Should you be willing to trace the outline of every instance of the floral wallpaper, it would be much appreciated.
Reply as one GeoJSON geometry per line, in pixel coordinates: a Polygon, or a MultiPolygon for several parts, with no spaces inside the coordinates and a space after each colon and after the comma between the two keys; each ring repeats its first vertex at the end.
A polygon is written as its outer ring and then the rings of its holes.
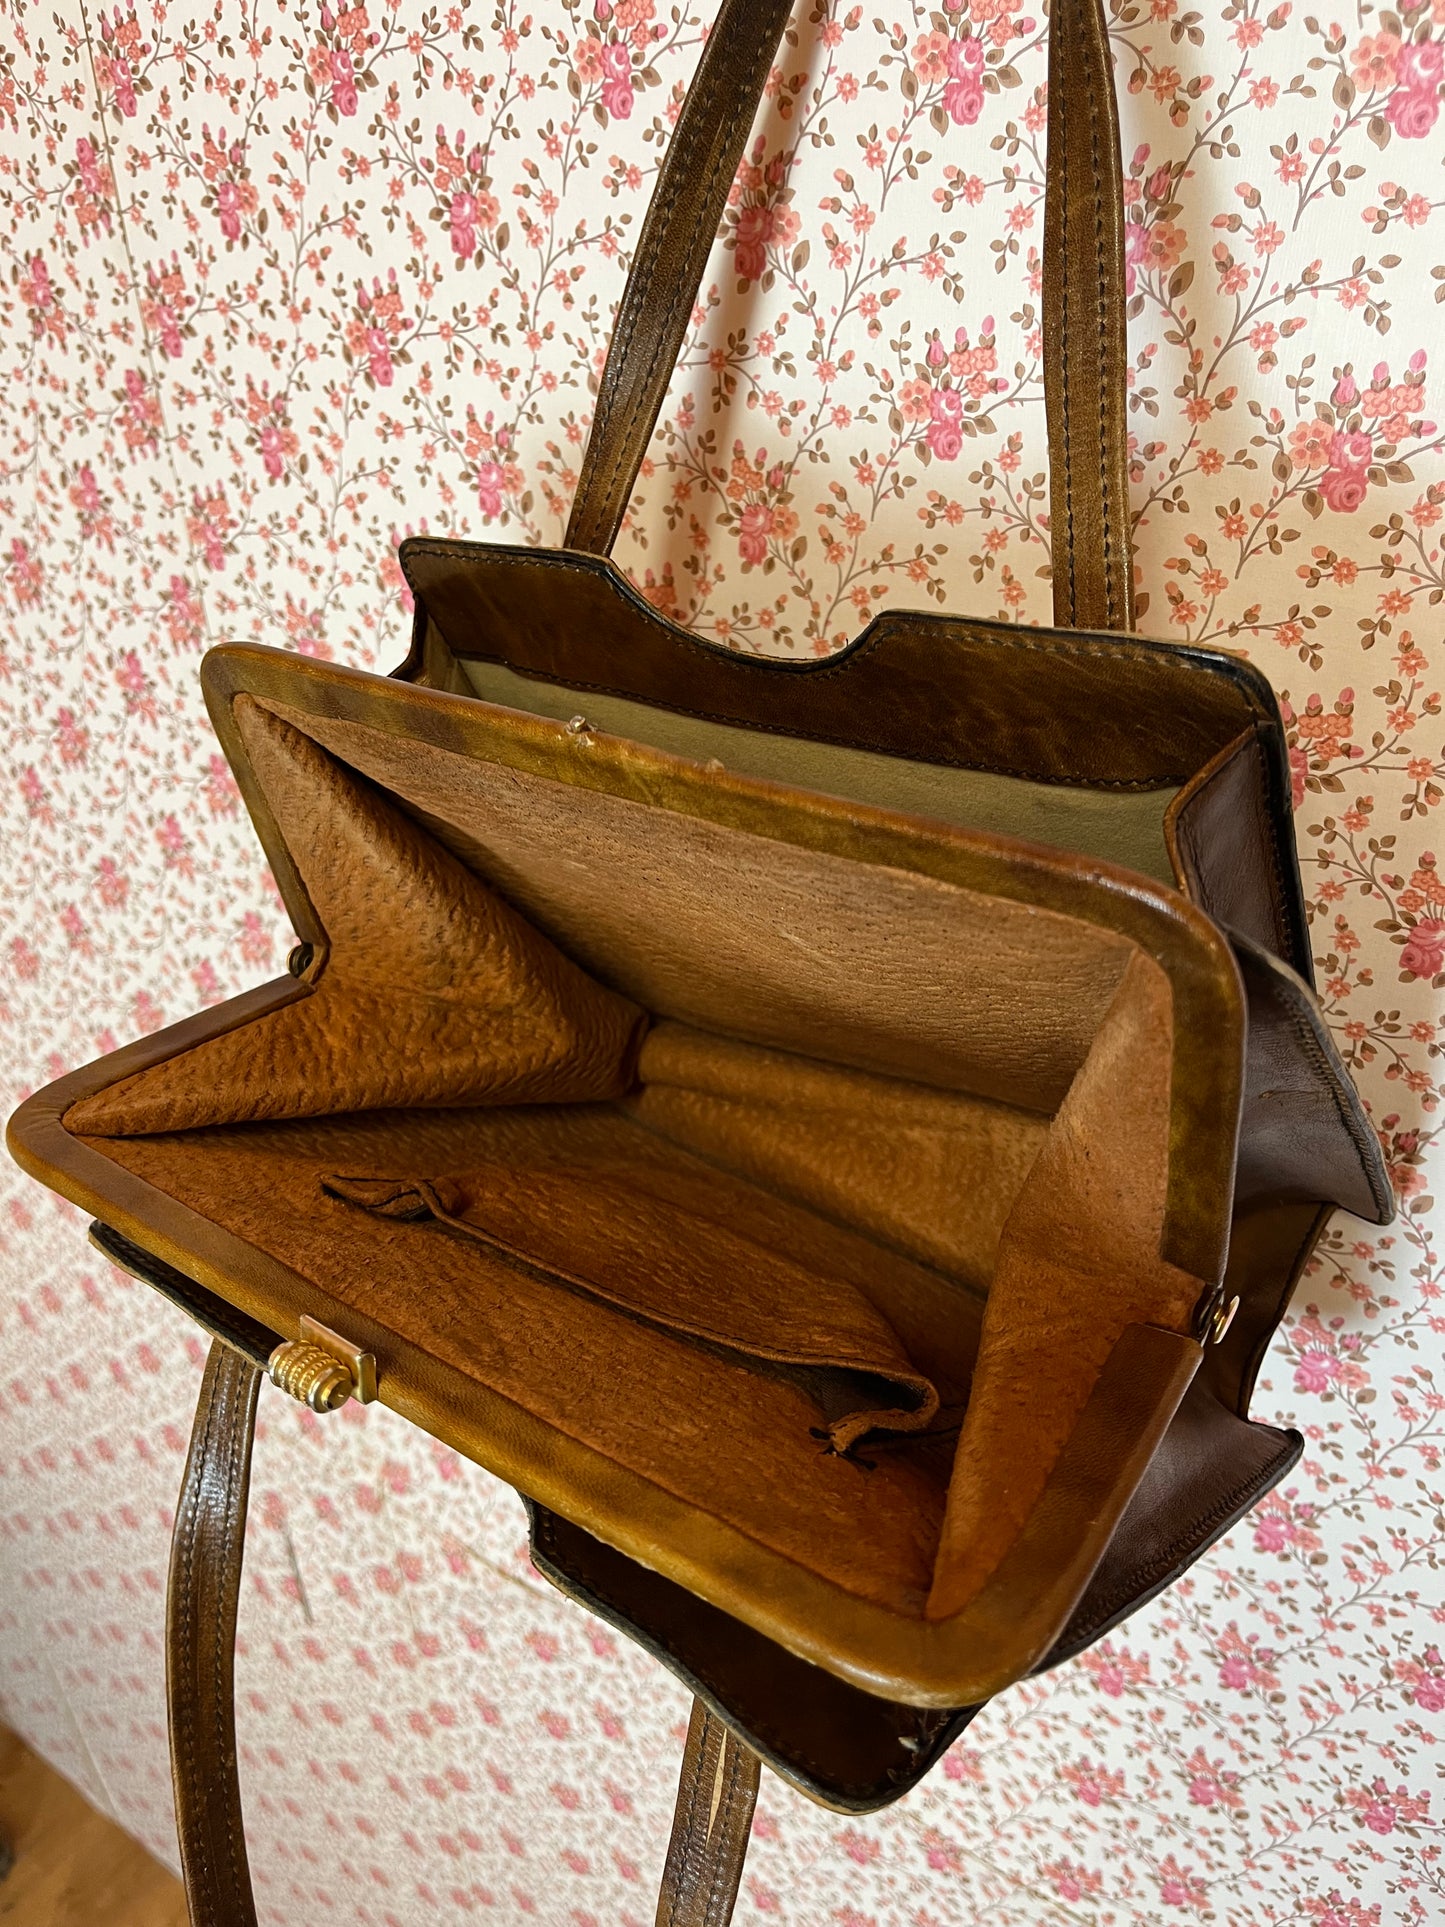
{"type": "MultiPolygon", "coordinates": [[[[1256,1409],[1307,1434],[1300,1470],[1175,1589],[1081,1660],[994,1703],[921,1790],[876,1819],[830,1816],[766,1776],[738,1918],[808,1927],[1383,1926],[1445,1917],[1441,1342],[1445,1261],[1433,1199],[1442,1076],[1445,499],[1445,132],[1440,122],[1445,1],[1316,17],[1294,0],[1120,0],[1113,15],[1127,182],[1133,500],[1146,632],[1245,651],[1275,679],[1290,723],[1299,832],[1323,998],[1387,1146],[1403,1213],[1382,1235],[1338,1219],[1265,1369],[1256,1409]]],[[[289,935],[196,691],[202,649],[241,636],[382,670],[402,655],[408,611],[394,546],[409,530],[555,543],[564,525],[614,303],[664,142],[711,13],[697,0],[453,1],[6,2],[0,6],[0,711],[7,751],[0,783],[0,1094],[6,1108],[44,1078],[280,970],[289,935]]],[[[1038,347],[1046,24],[1036,0],[900,0],[889,10],[806,0],[776,68],[618,553],[657,606],[742,651],[828,652],[890,604],[1048,620],[1048,494],[1038,347]]],[[[687,1709],[682,1690],[530,1572],[516,1497],[376,1407],[324,1423],[264,1395],[238,1669],[244,1783],[262,1918],[280,1924],[321,1903],[377,1927],[487,1919],[581,1927],[650,1922],[687,1709]]],[[[173,1861],[160,1646],[167,1535],[202,1352],[186,1322],[87,1248],[80,1216],[6,1165],[0,1267],[0,1713],[158,1854],[173,1861]]]]}

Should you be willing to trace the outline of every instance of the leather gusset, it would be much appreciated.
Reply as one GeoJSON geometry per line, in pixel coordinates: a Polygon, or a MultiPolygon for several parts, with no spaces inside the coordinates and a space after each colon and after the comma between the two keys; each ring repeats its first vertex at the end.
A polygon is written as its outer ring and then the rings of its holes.
{"type": "Polygon", "coordinates": [[[400,1107],[601,1100],[621,1094],[630,1084],[644,1012],[594,981],[405,816],[383,804],[304,735],[244,696],[235,704],[239,729],[289,845],[305,855],[307,891],[330,939],[330,957],[311,993],[259,1024],[227,1033],[73,1106],[66,1123],[77,1132],[118,1135],[186,1129],[209,1123],[400,1107]]]}
{"type": "Polygon", "coordinates": [[[354,732],[364,775],[311,740],[343,725],[295,722],[242,698],[239,720],[256,775],[327,940],[322,969],[302,997],[70,1108],[65,1123],[134,1173],[487,1388],[854,1595],[914,1617],[948,1617],[978,1593],[1015,1542],[1125,1326],[1188,1330],[1203,1285],[1160,1258],[1168,1169],[1173,996],[1162,967],[1119,934],[904,872],[749,837],[686,817],[407,743],[403,768],[379,770],[375,731],[354,732]],[[449,850],[389,797],[456,833],[449,850]],[[1056,1013],[1046,1036],[1026,1030],[1043,1007],[1056,1013]]]}

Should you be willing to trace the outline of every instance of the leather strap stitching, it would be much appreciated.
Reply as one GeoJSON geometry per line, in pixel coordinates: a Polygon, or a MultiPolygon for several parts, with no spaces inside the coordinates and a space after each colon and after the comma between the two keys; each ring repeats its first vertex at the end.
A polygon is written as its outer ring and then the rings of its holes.
{"type": "MultiPolygon", "coordinates": [[[[176,1530],[184,1533],[180,1567],[182,1610],[179,1679],[173,1683],[169,1697],[173,1727],[180,1727],[185,1761],[183,1783],[186,1788],[197,1788],[199,1778],[195,1764],[195,1717],[189,1688],[196,1674],[194,1639],[197,1615],[192,1608],[195,1560],[199,1522],[191,1491],[200,1466],[209,1464],[216,1407],[211,1374],[217,1357],[213,1349],[202,1385],[206,1401],[205,1428],[199,1443],[199,1459],[188,1467],[176,1530]]],[[[189,1825],[192,1816],[186,1814],[186,1837],[182,1839],[183,1871],[189,1872],[185,1849],[197,1855],[203,1875],[210,1865],[202,1832],[189,1825]]]]}
{"type": "Polygon", "coordinates": [[[716,1846],[712,1853],[713,1876],[704,1916],[704,1927],[726,1927],[726,1917],[731,1911],[731,1896],[727,1891],[733,1869],[734,1826],[741,1819],[738,1796],[744,1761],[740,1744],[726,1729],[723,1740],[727,1776],[715,1819],[716,1846]]]}
{"type": "MultiPolygon", "coordinates": [[[[251,1426],[245,1423],[236,1426],[231,1408],[236,1402],[236,1380],[244,1369],[228,1352],[221,1375],[222,1436],[228,1449],[224,1470],[224,1513],[226,1526],[240,1540],[244,1530],[244,1520],[235,1516],[239,1510],[237,1488],[241,1457],[251,1448],[251,1426]]],[[[212,1680],[214,1699],[214,1734],[218,1758],[226,1757],[234,1774],[239,1774],[234,1723],[234,1677],[227,1691],[225,1673],[228,1659],[234,1667],[234,1647],[228,1638],[230,1613],[223,1609],[212,1622],[212,1680]]],[[[249,1890],[244,1893],[237,1851],[237,1803],[227,1800],[225,1804],[230,1887],[234,1903],[240,1908],[250,1900],[249,1890]]]]}
{"type": "MultiPolygon", "coordinates": [[[[650,395],[664,357],[677,364],[689,312],[697,297],[706,256],[692,273],[690,263],[709,226],[715,236],[721,211],[714,193],[705,193],[685,234],[682,256],[685,267],[657,321],[654,345],[638,379],[629,380],[635,334],[647,314],[654,279],[651,259],[667,239],[678,199],[695,180],[716,181],[726,156],[739,150],[757,107],[789,9],[785,6],[763,26],[756,50],[767,62],[758,75],[755,56],[744,75],[729,77],[723,50],[728,36],[748,29],[740,0],[723,0],[665,155],[659,193],[648,208],[620,303],[565,540],[567,546],[607,553],[616,539],[668,385],[650,395]],[[626,390],[634,416],[616,439],[608,469],[594,472],[592,462],[603,457],[608,428],[626,390]],[[709,110],[716,90],[730,85],[733,96],[725,119],[709,128],[709,110]]],[[[735,162],[724,186],[730,188],[735,162]]]]}
{"type": "Polygon", "coordinates": [[[169,1643],[167,1687],[179,1844],[191,1918],[205,1927],[256,1927],[240,1804],[234,1725],[234,1635],[259,1368],[216,1340],[208,1357],[176,1520],[167,1613],[169,1643]],[[210,1746],[202,1746],[203,1676],[210,1672],[210,1746]],[[206,1817],[220,1809],[215,1834],[224,1826],[225,1855],[218,1855],[206,1817]],[[216,1541],[206,1558],[208,1537],[216,1541]]]}
{"type": "Polygon", "coordinates": [[[1099,424],[1099,481],[1102,519],[1103,583],[1109,628],[1115,627],[1118,619],[1113,538],[1108,395],[1108,320],[1105,298],[1104,206],[1100,173],[1099,105],[1096,93],[1089,89],[1093,200],[1095,209],[1096,321],[1098,340],[1097,396],[1099,424]]]}
{"type": "MultiPolygon", "coordinates": [[[[1061,388],[1059,438],[1062,452],[1066,506],[1065,533],[1064,612],[1071,627],[1076,619],[1076,571],[1075,498],[1072,475],[1073,418],[1071,400],[1070,340],[1071,331],[1069,318],[1071,279],[1068,269],[1070,237],[1070,161],[1069,156],[1067,90],[1056,84],[1062,73],[1062,62],[1052,62],[1048,112],[1055,122],[1046,135],[1051,153],[1056,139],[1060,150],[1056,180],[1061,205],[1060,324],[1061,388]]],[[[1062,38],[1063,24],[1060,19],[1053,30],[1062,38]]],[[[1062,6],[1065,0],[1055,0],[1055,6],[1062,6]]]]}
{"type": "Polygon", "coordinates": [[[657,1927],[728,1927],[747,1853],[750,1820],[756,1798],[759,1764],[757,1756],[703,1700],[694,1698],[657,1915],[657,1927]]]}
{"type": "Polygon", "coordinates": [[[687,1807],[677,1817],[664,1876],[668,1905],[665,1927],[677,1927],[678,1911],[693,1883],[691,1859],[696,1847],[695,1829],[697,1800],[705,1769],[712,1731],[712,1715],[695,1702],[693,1720],[682,1768],[689,1781],[687,1807]]]}
{"type": "MultiPolygon", "coordinates": [[[[655,425],[655,414],[644,441],[635,433],[622,439],[611,465],[594,492],[601,495],[605,515],[592,514],[590,519],[607,529],[602,540],[603,551],[610,550],[626,512],[627,502],[612,502],[625,464],[633,458],[632,440],[642,441],[637,456],[638,467],[655,425]]],[[[641,376],[640,389],[644,398],[671,343],[675,320],[665,333],[661,330],[641,376]]],[[[624,357],[617,384],[602,416],[603,424],[612,416],[614,401],[623,384],[633,329],[644,305],[639,301],[628,319],[623,338],[616,351],[624,357]]],[[[724,129],[730,140],[744,111],[752,118],[755,104],[749,100],[738,102],[724,129]]],[[[688,233],[687,249],[690,254],[710,210],[704,204],[688,233]]],[[[684,169],[679,165],[675,185],[661,216],[664,226],[683,185],[684,169]]],[[[588,518],[584,512],[582,527],[575,538],[569,528],[568,546],[584,546],[581,539],[588,518]]],[[[689,310],[696,297],[696,289],[686,297],[689,310]]],[[[673,315],[682,307],[681,300],[673,305],[673,315]]],[[[639,237],[639,249],[648,237],[645,233],[639,237]]]]}

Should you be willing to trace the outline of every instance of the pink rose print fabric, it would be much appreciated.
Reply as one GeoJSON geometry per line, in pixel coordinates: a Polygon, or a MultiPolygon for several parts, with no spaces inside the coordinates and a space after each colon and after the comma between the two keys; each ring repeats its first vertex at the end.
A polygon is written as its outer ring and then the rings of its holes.
{"type": "MultiPolygon", "coordinates": [[[[1178,1586],[1088,1654],[989,1707],[921,1790],[875,1819],[825,1814],[766,1776],[737,1918],[790,1927],[1423,1927],[1444,1917],[1443,1257],[1436,1209],[1445,977],[1445,485],[1443,5],[1319,14],[1282,0],[1115,8],[1127,223],[1133,505],[1145,632],[1241,651],[1274,678],[1288,722],[1297,822],[1323,1006],[1384,1140],[1403,1210],[1382,1234],[1337,1218],[1264,1367],[1256,1410],[1306,1435],[1300,1468],[1178,1586]]],[[[2,1099],[281,970],[290,934],[196,688],[203,649],[236,636],[383,671],[403,654],[410,606],[394,552],[408,532],[554,544],[564,528],[611,318],[659,160],[712,13],[702,0],[446,0],[0,4],[0,638],[2,1099]]],[[[825,655],[898,605],[1048,621],[1050,533],[1039,331],[1046,68],[1044,10],[1030,0],[951,0],[879,10],[830,0],[800,10],[759,116],[617,554],[656,607],[735,650],[825,655]]],[[[652,1661],[552,1593],[529,1568],[515,1495],[375,1406],[320,1421],[263,1393],[238,1669],[242,1770],[262,1920],[278,1927],[324,1907],[368,1927],[644,1927],[651,1917],[688,1706],[652,1661]]],[[[163,1858],[174,1859],[163,1712],[162,1618],[168,1531],[203,1354],[188,1323],[86,1246],[83,1218],[6,1164],[0,1182],[0,1714],[163,1858]]]]}

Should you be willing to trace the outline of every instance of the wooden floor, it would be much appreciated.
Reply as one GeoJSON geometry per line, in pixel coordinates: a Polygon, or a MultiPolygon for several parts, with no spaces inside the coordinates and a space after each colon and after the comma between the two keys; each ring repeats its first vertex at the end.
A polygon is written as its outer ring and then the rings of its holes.
{"type": "Polygon", "coordinates": [[[178,1882],[111,1822],[97,1814],[69,1784],[36,1757],[11,1733],[0,1727],[0,1862],[6,1847],[13,1856],[11,1871],[0,1883],[0,1922],[5,1927],[186,1927],[185,1901],[178,1882]]]}

